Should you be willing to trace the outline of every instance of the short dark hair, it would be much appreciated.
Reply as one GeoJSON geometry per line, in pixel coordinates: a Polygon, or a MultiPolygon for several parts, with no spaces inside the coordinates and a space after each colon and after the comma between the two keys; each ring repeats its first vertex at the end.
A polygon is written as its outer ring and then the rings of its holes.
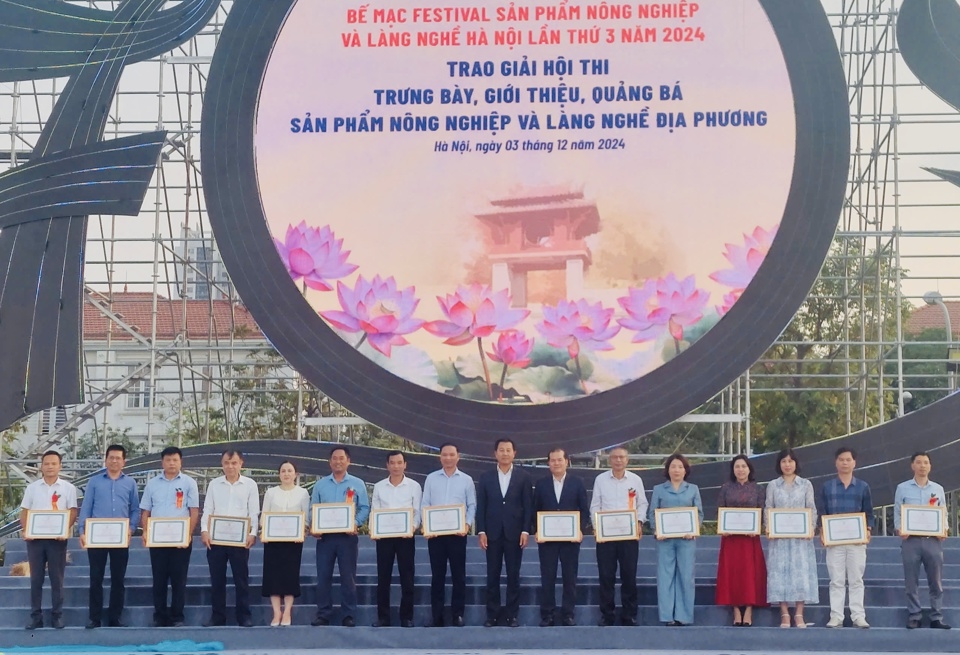
{"type": "Polygon", "coordinates": [[[342,450],[349,461],[351,457],[350,451],[348,447],[343,445],[337,445],[332,447],[329,452],[328,459],[332,457],[338,450],[342,450]]]}
{"type": "Polygon", "coordinates": [[[48,450],[42,454],[41,458],[41,462],[48,456],[52,455],[57,457],[59,462],[62,462],[62,454],[55,450],[48,450]]]}
{"type": "Polygon", "coordinates": [[[294,469],[295,474],[298,474],[298,470],[296,465],[293,461],[289,460],[283,460],[278,467],[278,474],[283,465],[288,464],[294,469]]]}
{"type": "Polygon", "coordinates": [[[442,452],[443,449],[447,447],[453,447],[458,454],[459,454],[459,449],[457,445],[451,442],[445,442],[439,447],[439,452],[442,452]]]}
{"type": "Polygon", "coordinates": [[[175,446],[168,446],[162,450],[160,454],[161,460],[167,457],[171,456],[176,455],[182,459],[183,458],[183,454],[181,449],[175,446]]]}
{"type": "Polygon", "coordinates": [[[119,451],[124,459],[126,459],[126,450],[124,446],[120,444],[110,444],[106,449],[105,453],[105,457],[109,456],[109,453],[113,451],[119,451]]]}
{"type": "Polygon", "coordinates": [[[856,460],[857,456],[855,451],[851,447],[841,446],[836,450],[835,455],[835,459],[839,458],[842,454],[848,453],[851,455],[852,459],[856,460]]]}
{"type": "Polygon", "coordinates": [[[749,470],[748,481],[755,482],[755,472],[754,467],[747,456],[747,455],[741,453],[732,458],[730,462],[730,480],[736,483],[737,479],[734,473],[734,467],[737,461],[741,460],[745,462],[749,470]]]}
{"type": "Polygon", "coordinates": [[[404,462],[406,462],[405,455],[402,451],[398,450],[393,450],[388,452],[386,457],[386,461],[388,464],[391,458],[398,455],[402,457],[404,462]]]}
{"type": "Polygon", "coordinates": [[[919,457],[926,457],[931,460],[929,453],[925,451],[918,451],[913,453],[911,457],[911,465],[919,457]]]}
{"type": "Polygon", "coordinates": [[[781,461],[789,457],[791,459],[795,462],[796,466],[795,470],[795,474],[799,476],[801,472],[800,463],[793,449],[791,448],[784,448],[778,453],[775,465],[775,471],[777,475],[783,475],[781,468],[781,461]]]}
{"type": "Polygon", "coordinates": [[[558,452],[562,452],[565,460],[569,462],[569,456],[564,448],[560,447],[556,447],[551,449],[548,453],[548,461],[551,454],[558,452]]]}
{"type": "Polygon", "coordinates": [[[496,440],[494,444],[494,450],[496,451],[502,443],[508,443],[511,445],[512,449],[516,451],[516,445],[514,441],[510,438],[505,437],[501,437],[496,440]]]}
{"type": "Polygon", "coordinates": [[[221,459],[225,457],[229,459],[236,456],[243,461],[243,454],[239,449],[228,448],[222,452],[221,459]]]}
{"type": "Polygon", "coordinates": [[[664,463],[664,474],[665,478],[669,479],[669,468],[674,461],[680,461],[685,469],[684,480],[685,480],[689,477],[691,470],[691,466],[686,458],[681,453],[674,453],[667,457],[664,463]]]}

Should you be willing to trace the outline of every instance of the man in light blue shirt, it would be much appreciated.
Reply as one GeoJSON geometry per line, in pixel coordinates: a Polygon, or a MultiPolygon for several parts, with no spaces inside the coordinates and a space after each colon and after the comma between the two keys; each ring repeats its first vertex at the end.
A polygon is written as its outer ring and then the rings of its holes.
{"type": "MultiPolygon", "coordinates": [[[[898,485],[895,493],[894,522],[896,533],[902,537],[901,552],[904,569],[907,604],[909,616],[906,628],[913,629],[921,627],[922,612],[919,597],[919,572],[921,563],[927,575],[931,606],[930,628],[950,629],[950,625],[943,623],[942,604],[943,537],[929,536],[911,536],[903,533],[901,523],[901,509],[903,505],[916,505],[938,507],[945,507],[945,495],[942,486],[929,480],[931,465],[929,454],[919,451],[912,456],[910,465],[915,477],[898,485]]],[[[944,525],[944,535],[948,526],[944,525]]]]}
{"type": "Polygon", "coordinates": [[[428,549],[432,571],[431,594],[432,618],[430,625],[434,627],[444,627],[444,603],[447,563],[449,563],[452,582],[451,603],[451,624],[461,628],[464,624],[466,573],[466,552],[467,536],[475,519],[477,503],[475,486],[471,477],[457,468],[459,453],[456,445],[447,442],[441,446],[440,453],[441,469],[428,475],[425,480],[421,508],[440,505],[465,505],[465,532],[455,535],[436,536],[428,539],[428,549]]]}
{"type": "MultiPolygon", "coordinates": [[[[112,444],[106,449],[105,462],[106,470],[93,476],[87,484],[79,516],[80,544],[86,548],[86,520],[92,518],[128,518],[130,535],[136,530],[139,520],[139,498],[136,481],[122,472],[125,462],[126,449],[122,445],[112,444]]],[[[108,624],[112,627],[125,627],[121,622],[125,592],[124,580],[129,557],[129,547],[119,548],[93,548],[87,550],[90,569],[89,590],[89,621],[86,627],[92,629],[100,627],[103,604],[103,581],[108,556],[110,560],[111,586],[108,614],[108,624]]]]}
{"type": "Polygon", "coordinates": [[[330,451],[329,462],[332,473],[315,482],[310,504],[353,502],[355,506],[355,529],[349,533],[331,533],[317,536],[316,555],[318,581],[317,590],[317,615],[310,625],[317,626],[329,625],[332,613],[332,580],[334,564],[338,566],[341,590],[341,625],[354,628],[357,605],[356,576],[358,556],[358,538],[356,528],[366,523],[370,509],[365,483],[360,479],[347,473],[350,462],[350,452],[346,446],[336,446],[330,451]]]}

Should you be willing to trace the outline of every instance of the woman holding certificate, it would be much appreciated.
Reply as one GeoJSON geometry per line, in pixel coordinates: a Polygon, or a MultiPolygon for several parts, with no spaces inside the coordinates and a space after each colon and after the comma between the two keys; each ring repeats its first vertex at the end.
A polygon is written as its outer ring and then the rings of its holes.
{"type": "MultiPolygon", "coordinates": [[[[770,604],[779,603],[781,614],[781,628],[790,628],[789,604],[795,604],[794,624],[801,629],[806,627],[803,610],[805,603],[819,603],[816,555],[811,533],[810,537],[768,539],[769,548],[767,562],[767,599],[770,604]]],[[[778,478],[768,484],[765,507],[769,509],[790,508],[805,508],[811,511],[811,526],[816,524],[816,511],[814,490],[810,481],[799,477],[800,466],[792,449],[784,449],[778,454],[776,468],[778,478]]]]}
{"type": "MultiPolygon", "coordinates": [[[[723,534],[720,547],[715,601],[717,605],[733,606],[733,624],[737,626],[752,626],[752,607],[767,605],[767,571],[759,534],[759,522],[756,523],[757,534],[723,534]]],[[[718,497],[718,508],[763,508],[765,504],[765,490],[755,482],[755,474],[753,466],[746,455],[740,454],[731,460],[730,480],[721,485],[718,497]]]]}
{"type": "Polygon", "coordinates": [[[664,472],[667,481],[654,487],[648,513],[649,522],[655,526],[658,558],[657,579],[659,620],[672,627],[693,624],[695,587],[694,578],[695,550],[695,536],[699,534],[703,516],[702,504],[698,486],[686,482],[692,468],[686,458],[677,452],[665,459],[664,472]],[[671,508],[682,508],[675,512],[657,512],[671,508]]]}
{"type": "MultiPolygon", "coordinates": [[[[271,626],[290,626],[293,599],[300,596],[300,571],[303,542],[299,541],[269,541],[264,542],[262,596],[270,598],[273,611],[271,626]]],[[[306,489],[297,485],[297,469],[291,461],[284,461],[279,468],[280,485],[267,489],[263,502],[263,512],[301,512],[308,515],[310,498],[306,489]]],[[[264,530],[268,529],[267,522],[263,521],[264,530]]]]}

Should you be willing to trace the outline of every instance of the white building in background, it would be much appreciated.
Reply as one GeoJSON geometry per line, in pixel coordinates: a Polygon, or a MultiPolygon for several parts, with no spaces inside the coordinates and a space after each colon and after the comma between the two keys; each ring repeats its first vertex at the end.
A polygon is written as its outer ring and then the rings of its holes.
{"type": "Polygon", "coordinates": [[[232,285],[209,228],[204,234],[185,225],[181,229],[180,239],[175,242],[174,249],[177,256],[174,274],[182,297],[200,300],[212,299],[221,300],[229,299],[233,296],[232,285]]]}
{"type": "MultiPolygon", "coordinates": [[[[22,422],[27,432],[18,437],[21,456],[47,449],[53,436],[60,438],[55,448],[69,455],[74,441],[97,430],[127,431],[133,441],[153,444],[154,449],[169,440],[169,432],[176,429],[177,403],[188,403],[194,410],[220,406],[224,381],[230,379],[232,366],[254,364],[257,354],[272,348],[245,307],[224,299],[170,299],[148,293],[128,292],[109,294],[89,293],[84,300],[82,347],[85,405],[53,408],[36,413],[22,422]]],[[[295,372],[285,365],[274,374],[294,380],[295,372]]]]}

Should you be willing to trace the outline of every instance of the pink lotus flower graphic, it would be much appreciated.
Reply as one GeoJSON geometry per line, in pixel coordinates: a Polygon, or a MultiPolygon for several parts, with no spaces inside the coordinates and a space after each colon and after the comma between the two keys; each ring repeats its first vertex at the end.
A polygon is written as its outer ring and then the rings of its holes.
{"type": "Polygon", "coordinates": [[[338,299],[343,310],[320,311],[320,315],[337,328],[350,332],[363,332],[357,348],[367,339],[373,348],[387,357],[391,357],[391,347],[409,344],[403,335],[412,333],[423,325],[423,321],[412,316],[419,303],[413,286],[399,291],[392,275],[384,280],[377,274],[370,282],[360,275],[352,289],[338,280],[337,287],[338,299]]]}
{"type": "Polygon", "coordinates": [[[536,327],[550,345],[557,347],[565,347],[576,366],[581,385],[586,393],[579,356],[582,349],[593,350],[612,350],[613,346],[608,342],[621,330],[619,325],[609,325],[615,310],[603,308],[600,302],[590,304],[584,298],[576,302],[561,300],[556,307],[545,306],[543,310],[544,318],[536,327]]]}
{"type": "Polygon", "coordinates": [[[337,240],[329,226],[318,228],[308,226],[303,220],[298,226],[289,225],[283,242],[274,238],[275,245],[292,279],[296,281],[302,278],[306,287],[327,292],[333,288],[327,281],[347,276],[359,267],[347,263],[347,258],[351,251],[342,251],[343,239],[337,240]]]}
{"type": "Polygon", "coordinates": [[[482,344],[482,339],[496,332],[513,328],[529,315],[529,309],[511,309],[509,292],[505,290],[495,292],[487,285],[474,284],[469,286],[459,286],[455,294],[447,294],[445,298],[437,297],[441,309],[448,320],[437,320],[424,323],[423,328],[431,334],[444,338],[444,343],[451,345],[464,345],[476,337],[479,354],[483,367],[487,389],[491,400],[495,400],[490,379],[489,370],[482,344]]]}
{"type": "Polygon", "coordinates": [[[525,333],[514,329],[502,331],[493,346],[493,351],[487,353],[492,360],[504,364],[500,379],[500,400],[503,400],[503,390],[507,371],[510,366],[517,368],[523,368],[529,365],[531,361],[530,357],[535,340],[527,337],[525,333]]]}
{"type": "Polygon", "coordinates": [[[726,313],[739,297],[755,275],[766,256],[778,230],[779,225],[775,225],[768,231],[759,226],[754,229],[752,233],[743,235],[743,245],[725,244],[724,256],[730,263],[732,267],[713,272],[708,276],[713,280],[719,283],[732,288],[733,292],[724,297],[724,305],[717,307],[718,313],[722,315],[726,313]]]}
{"type": "Polygon", "coordinates": [[[709,297],[708,293],[701,289],[696,288],[695,277],[691,275],[681,281],[672,272],[665,277],[646,281],[642,288],[630,288],[628,296],[617,299],[629,316],[618,320],[621,326],[629,330],[635,331],[633,342],[649,341],[656,338],[665,331],[673,338],[678,352],[683,336],[683,329],[702,319],[704,307],[709,297]]]}

